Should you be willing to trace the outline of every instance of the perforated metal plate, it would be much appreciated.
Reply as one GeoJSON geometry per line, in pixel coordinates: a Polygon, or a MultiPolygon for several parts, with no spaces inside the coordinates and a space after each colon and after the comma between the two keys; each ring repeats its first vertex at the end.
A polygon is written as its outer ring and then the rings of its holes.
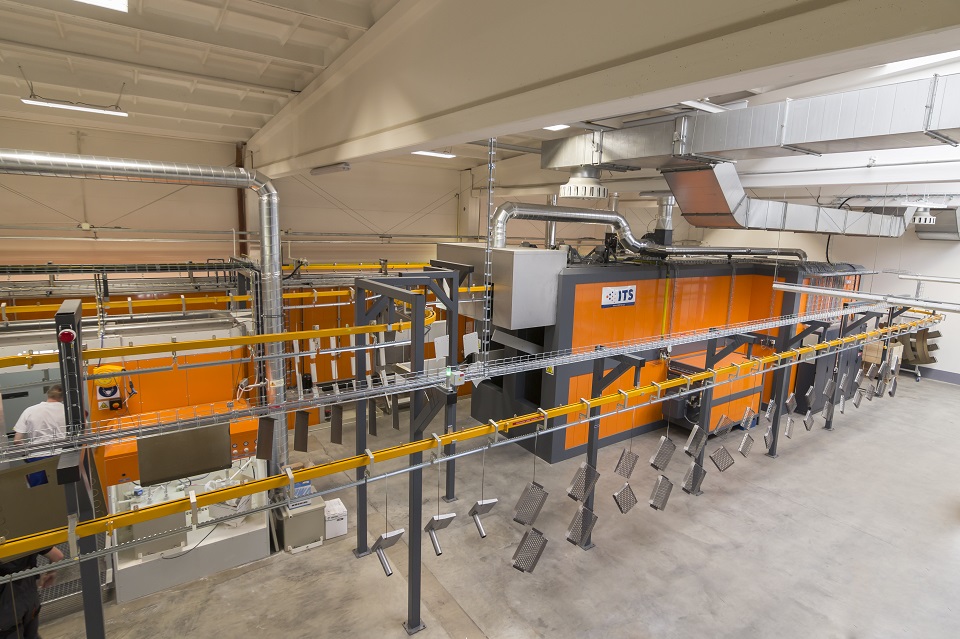
{"type": "Polygon", "coordinates": [[[814,423],[814,417],[812,413],[812,409],[808,409],[808,410],[803,420],[806,430],[809,431],[811,430],[814,423]]]}
{"type": "Polygon", "coordinates": [[[845,371],[842,376],[839,383],[839,386],[842,391],[847,388],[847,383],[849,375],[850,374],[846,371],[845,371]]]}
{"type": "Polygon", "coordinates": [[[685,453],[693,457],[697,457],[703,449],[707,440],[707,433],[698,425],[694,425],[693,429],[692,429],[684,448],[685,453]]]}
{"type": "Polygon", "coordinates": [[[661,436],[658,446],[654,454],[650,460],[650,465],[655,469],[661,472],[665,471],[667,466],[673,455],[676,449],[675,443],[669,438],[665,436],[661,436]]]}
{"type": "Polygon", "coordinates": [[[749,454],[754,442],[754,440],[749,433],[745,433],[738,448],[738,452],[744,457],[745,457],[749,454]]]}
{"type": "Polygon", "coordinates": [[[887,386],[887,382],[882,380],[878,380],[876,387],[876,397],[882,397],[885,391],[887,386]]]}
{"type": "Polygon", "coordinates": [[[771,398],[767,405],[764,415],[765,419],[768,423],[772,421],[774,410],[776,403],[775,399],[771,398]]]}
{"type": "Polygon", "coordinates": [[[682,489],[686,493],[695,495],[700,493],[701,486],[706,474],[705,469],[694,461],[691,464],[683,480],[682,489]]]}
{"type": "Polygon", "coordinates": [[[872,379],[876,377],[878,370],[879,372],[879,367],[876,363],[872,363],[869,368],[866,374],[866,378],[872,379]]]}
{"type": "Polygon", "coordinates": [[[839,405],[839,409],[841,414],[845,414],[845,412],[846,398],[844,394],[841,394],[840,397],[839,405]]]}
{"type": "Polygon", "coordinates": [[[613,494],[613,498],[618,508],[623,515],[630,511],[633,507],[637,505],[638,501],[631,487],[628,483],[625,483],[618,491],[613,494]]]}
{"type": "Polygon", "coordinates": [[[769,449],[772,444],[773,433],[772,428],[772,423],[766,430],[763,437],[765,449],[769,449]]]}
{"type": "Polygon", "coordinates": [[[804,395],[805,399],[808,403],[812,402],[813,397],[815,388],[815,381],[807,390],[804,395]]]}
{"type": "Polygon", "coordinates": [[[518,547],[513,556],[513,567],[519,571],[532,573],[540,559],[547,544],[547,541],[542,532],[534,528],[530,528],[523,536],[518,547]]]}
{"type": "Polygon", "coordinates": [[[624,449],[622,452],[615,469],[615,473],[626,479],[630,478],[640,457],[631,451],[624,449]]]}
{"type": "Polygon", "coordinates": [[[755,411],[752,408],[748,407],[745,411],[740,423],[741,427],[745,430],[749,429],[753,425],[753,420],[756,415],[755,411]]]}
{"type": "Polygon", "coordinates": [[[787,407],[788,412],[793,413],[797,407],[797,403],[795,393],[791,393],[785,403],[786,409],[787,407]]]}
{"type": "Polygon", "coordinates": [[[590,535],[598,519],[595,513],[591,510],[581,505],[575,514],[568,528],[566,535],[567,541],[582,548],[587,548],[590,535]]]}
{"type": "Polygon", "coordinates": [[[828,400],[824,405],[821,415],[825,420],[832,420],[834,413],[834,404],[828,400]]]}
{"type": "Polygon", "coordinates": [[[577,501],[583,501],[593,490],[600,475],[594,467],[583,461],[578,469],[567,491],[568,496],[577,501]]]}
{"type": "Polygon", "coordinates": [[[888,393],[890,397],[894,397],[896,393],[898,381],[895,377],[890,384],[890,387],[888,393]]]}
{"type": "Polygon", "coordinates": [[[657,479],[650,497],[649,505],[656,510],[663,511],[667,505],[673,485],[667,477],[660,475],[657,479]]]}
{"type": "Polygon", "coordinates": [[[736,461],[725,447],[721,445],[721,446],[711,453],[709,457],[716,467],[721,473],[731,467],[736,461]]]}
{"type": "Polygon", "coordinates": [[[864,371],[862,368],[858,369],[853,381],[854,384],[858,386],[862,382],[864,375],[864,371]]]}
{"type": "Polygon", "coordinates": [[[726,415],[721,415],[716,426],[715,431],[714,429],[715,434],[722,434],[727,432],[732,429],[732,427],[739,424],[739,422],[732,420],[726,415]]]}
{"type": "Polygon", "coordinates": [[[826,397],[832,397],[836,388],[836,383],[833,378],[829,378],[825,384],[823,394],[826,397]]]}
{"type": "Polygon", "coordinates": [[[863,389],[865,395],[868,401],[872,401],[874,397],[875,393],[875,389],[872,385],[868,384],[867,388],[863,389]]]}
{"type": "Polygon", "coordinates": [[[880,365],[877,373],[878,377],[885,377],[887,372],[889,369],[889,362],[885,359],[880,365]]]}
{"type": "Polygon", "coordinates": [[[532,525],[535,521],[548,495],[543,486],[535,482],[531,482],[524,490],[516,506],[515,510],[514,521],[523,525],[532,525]]]}
{"type": "Polygon", "coordinates": [[[863,389],[858,387],[854,395],[853,403],[855,408],[859,408],[864,396],[864,392],[863,389]]]}
{"type": "Polygon", "coordinates": [[[785,421],[784,429],[784,433],[787,438],[791,439],[792,437],[794,422],[793,418],[788,416],[785,421]]]}

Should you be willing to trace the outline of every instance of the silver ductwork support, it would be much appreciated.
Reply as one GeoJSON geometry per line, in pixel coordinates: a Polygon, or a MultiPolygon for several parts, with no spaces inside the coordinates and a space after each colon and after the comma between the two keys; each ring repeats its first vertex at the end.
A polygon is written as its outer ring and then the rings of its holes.
{"type": "Polygon", "coordinates": [[[617,212],[519,203],[510,202],[499,206],[493,217],[493,248],[504,248],[507,244],[506,226],[509,220],[513,219],[610,225],[617,234],[621,244],[631,252],[661,257],[674,256],[704,256],[709,255],[732,256],[782,256],[795,257],[804,262],[807,258],[806,253],[799,249],[761,249],[742,247],[681,247],[665,246],[649,241],[636,239],[624,217],[617,212]]]}
{"type": "MultiPolygon", "coordinates": [[[[281,263],[281,250],[279,232],[279,199],[277,191],[267,177],[248,169],[77,155],[0,149],[0,173],[39,176],[234,188],[249,188],[258,194],[261,226],[261,240],[262,280],[261,303],[263,318],[261,329],[264,333],[283,333],[281,263]]],[[[281,403],[285,397],[285,373],[281,342],[265,344],[267,401],[270,406],[281,403]]],[[[287,434],[284,412],[271,415],[275,422],[271,473],[278,473],[280,468],[288,463],[287,434]]]]}
{"type": "Polygon", "coordinates": [[[664,172],[664,177],[673,193],[685,219],[693,226],[707,228],[765,230],[880,237],[901,237],[915,212],[915,206],[900,210],[895,214],[885,214],[863,211],[856,211],[749,198],[743,188],[735,167],[727,162],[700,169],[664,172]]]}

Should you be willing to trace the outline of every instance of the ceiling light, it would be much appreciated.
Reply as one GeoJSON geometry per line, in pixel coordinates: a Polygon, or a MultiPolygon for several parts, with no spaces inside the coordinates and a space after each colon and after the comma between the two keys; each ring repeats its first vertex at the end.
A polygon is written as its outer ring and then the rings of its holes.
{"type": "Polygon", "coordinates": [[[315,167],[310,170],[310,175],[314,176],[348,171],[351,169],[351,165],[347,162],[342,162],[334,164],[315,167]]]}
{"type": "Polygon", "coordinates": [[[550,126],[543,127],[544,130],[553,131],[557,131],[564,130],[570,128],[570,126],[565,124],[558,124],[550,126]]]}
{"type": "Polygon", "coordinates": [[[724,107],[700,100],[692,100],[688,101],[682,101],[678,104],[710,113],[720,113],[729,110],[724,107]]]}
{"type": "Polygon", "coordinates": [[[29,98],[22,98],[21,100],[24,104],[36,106],[41,106],[93,113],[111,115],[123,117],[128,117],[128,113],[124,111],[118,106],[97,107],[70,102],[63,102],[34,96],[29,98]]]}
{"type": "Polygon", "coordinates": [[[416,151],[411,154],[417,155],[447,159],[452,159],[457,157],[455,154],[439,152],[431,151],[416,151]]]}
{"type": "Polygon", "coordinates": [[[123,12],[128,12],[128,0],[75,0],[77,1],[86,4],[123,12]]]}

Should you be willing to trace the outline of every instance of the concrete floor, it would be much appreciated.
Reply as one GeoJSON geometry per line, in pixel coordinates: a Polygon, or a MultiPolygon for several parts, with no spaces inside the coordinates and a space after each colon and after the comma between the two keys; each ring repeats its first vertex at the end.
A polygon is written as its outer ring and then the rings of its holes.
{"type": "MultiPolygon", "coordinates": [[[[511,558],[524,529],[512,521],[513,507],[534,470],[533,457],[515,445],[487,452],[484,496],[501,502],[485,519],[487,539],[480,539],[467,511],[481,493],[480,455],[458,461],[458,502],[439,508],[459,514],[452,527],[441,533],[444,555],[436,557],[425,534],[423,541],[423,638],[630,637],[736,637],[819,638],[956,637],[960,631],[960,464],[960,438],[953,437],[960,413],[960,392],[953,386],[901,377],[897,398],[883,397],[837,417],[835,431],[795,429],[793,439],[782,438],[779,459],[764,456],[760,431],[752,454],[721,475],[709,462],[701,496],[691,497],[679,489],[688,461],[679,450],[666,473],[677,484],[664,513],[645,505],[656,474],[646,463],[663,430],[635,438],[632,449],[642,457],[630,482],[642,503],[622,516],[610,496],[624,481],[612,472],[622,447],[617,445],[601,450],[594,550],[583,551],[563,539],[577,505],[565,493],[580,459],[549,467],[538,461],[535,478],[551,493],[536,524],[550,541],[534,574],[523,574],[511,568],[511,558]]],[[[109,639],[233,636],[310,637],[405,637],[407,548],[402,542],[387,552],[396,572],[386,579],[375,556],[354,559],[355,490],[338,493],[350,511],[350,534],[304,554],[284,554],[127,604],[106,606],[109,639]]],[[[407,525],[407,478],[398,477],[370,485],[370,534],[407,525]]],[[[349,447],[330,445],[327,431],[315,432],[308,458],[317,463],[351,453],[349,447]]],[[[82,616],[75,615],[46,624],[41,630],[45,639],[82,637],[82,616]]],[[[437,512],[436,469],[425,470],[425,518],[437,512]]],[[[385,418],[371,447],[384,447],[401,440],[385,418]]],[[[722,443],[735,450],[738,431],[708,443],[708,453],[722,443]]],[[[320,489],[352,479],[344,475],[318,482],[320,489]]],[[[674,430],[672,437],[681,445],[687,433],[674,430]]],[[[383,463],[375,474],[399,466],[383,463]]],[[[468,404],[461,401],[460,414],[468,415],[468,404]]]]}

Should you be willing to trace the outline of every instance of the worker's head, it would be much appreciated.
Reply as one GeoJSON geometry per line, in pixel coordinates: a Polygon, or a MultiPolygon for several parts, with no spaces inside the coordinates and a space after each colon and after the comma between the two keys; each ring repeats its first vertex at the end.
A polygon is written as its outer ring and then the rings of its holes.
{"type": "Polygon", "coordinates": [[[52,401],[61,402],[63,399],[63,388],[59,383],[50,387],[47,391],[47,395],[48,401],[52,401]]]}

